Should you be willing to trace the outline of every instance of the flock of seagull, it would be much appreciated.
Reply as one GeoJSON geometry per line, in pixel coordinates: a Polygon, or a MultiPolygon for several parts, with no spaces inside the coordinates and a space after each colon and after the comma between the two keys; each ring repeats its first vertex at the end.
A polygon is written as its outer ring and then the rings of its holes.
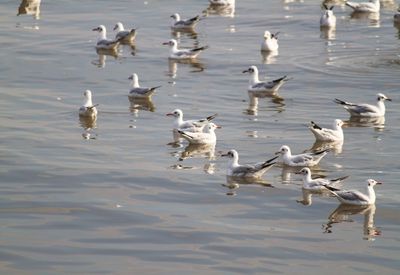
{"type": "MultiPolygon", "coordinates": [[[[322,179],[313,179],[309,168],[318,164],[328,153],[329,149],[308,153],[292,154],[290,147],[283,144],[276,155],[268,160],[253,165],[247,164],[239,164],[239,153],[232,149],[220,156],[229,158],[226,176],[236,178],[259,179],[276,163],[276,159],[281,157],[283,165],[291,167],[300,167],[296,173],[301,175],[303,179],[303,189],[313,191],[329,193],[336,197],[342,204],[357,205],[370,205],[375,203],[376,196],[373,187],[381,183],[373,179],[367,179],[367,194],[356,190],[340,190],[341,183],[347,176],[332,180],[322,179]]],[[[182,110],[176,109],[166,115],[173,118],[173,133],[175,142],[180,142],[182,138],[191,144],[215,145],[217,138],[215,130],[221,127],[211,121],[218,115],[216,114],[197,120],[184,120],[182,110]]],[[[106,35],[106,29],[103,24],[92,30],[99,32],[99,37],[95,46],[97,51],[117,51],[120,44],[133,44],[136,37],[136,29],[125,30],[122,23],[118,22],[113,29],[117,31],[114,39],[108,39],[106,35]]],[[[353,103],[334,98],[334,102],[342,106],[353,117],[369,118],[384,117],[385,113],[385,101],[392,100],[382,93],[377,93],[376,104],[358,103],[353,103]]],[[[280,87],[290,80],[286,75],[271,81],[260,81],[257,66],[251,66],[242,73],[248,73],[250,77],[247,89],[250,94],[275,94],[279,91],[280,87]]],[[[342,127],[344,123],[339,119],[335,119],[332,128],[323,128],[312,121],[309,126],[309,130],[313,133],[317,141],[330,143],[335,142],[343,143],[344,135],[342,127]]],[[[198,57],[200,53],[208,48],[207,46],[185,49],[179,49],[176,39],[171,39],[163,44],[169,46],[169,58],[175,60],[192,60],[198,57]]],[[[132,82],[128,96],[134,98],[150,98],[159,86],[149,87],[140,87],[138,77],[135,72],[129,78],[132,82]]],[[[198,16],[183,20],[180,15],[176,13],[170,16],[174,21],[171,26],[171,30],[178,31],[193,30],[202,17],[198,16]]],[[[87,89],[84,93],[85,102],[79,109],[79,116],[93,118],[97,116],[97,105],[93,104],[91,91],[87,89]]],[[[348,2],[344,3],[357,12],[367,13],[372,12],[379,12],[380,6],[379,0],[371,0],[367,2],[348,2]]],[[[266,52],[273,52],[279,49],[278,34],[265,31],[260,50],[266,52]]],[[[333,6],[329,7],[324,4],[324,9],[320,19],[320,28],[336,28],[336,18],[333,12],[333,6]]],[[[235,0],[208,0],[212,5],[225,6],[234,5],[235,0]]],[[[393,20],[400,19],[400,16],[395,15],[393,20]]]]}

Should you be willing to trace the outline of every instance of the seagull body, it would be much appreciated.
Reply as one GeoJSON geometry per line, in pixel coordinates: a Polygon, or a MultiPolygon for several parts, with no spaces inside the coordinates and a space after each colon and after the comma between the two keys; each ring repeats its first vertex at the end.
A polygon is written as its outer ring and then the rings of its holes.
{"type": "Polygon", "coordinates": [[[303,176],[303,189],[309,190],[312,191],[326,191],[326,187],[330,187],[331,190],[339,191],[338,186],[339,188],[338,184],[349,176],[345,176],[340,178],[330,180],[321,178],[316,179],[312,179],[311,174],[311,170],[307,167],[303,167],[299,172],[295,172],[295,174],[299,174],[303,176]]]}
{"type": "Polygon", "coordinates": [[[96,44],[96,49],[99,50],[116,50],[120,43],[120,40],[111,40],[107,39],[106,34],[106,29],[104,25],[100,25],[99,27],[93,29],[93,31],[98,31],[99,33],[99,37],[96,44]]]}
{"type": "Polygon", "coordinates": [[[179,134],[191,144],[215,144],[216,142],[216,138],[215,129],[220,128],[222,128],[211,122],[212,123],[210,123],[204,127],[202,132],[194,132],[182,130],[177,130],[179,134]]]}
{"type": "Polygon", "coordinates": [[[337,27],[336,26],[336,17],[333,12],[333,10],[334,6],[329,7],[325,5],[324,6],[325,9],[320,19],[320,27],[331,28],[337,27]]]}
{"type": "Polygon", "coordinates": [[[352,8],[354,12],[379,12],[380,10],[380,0],[369,0],[369,2],[354,2],[346,1],[345,4],[351,8],[352,8]]]}
{"type": "Polygon", "coordinates": [[[270,81],[266,82],[262,81],[259,80],[258,68],[255,66],[251,66],[246,70],[242,72],[245,73],[250,73],[250,77],[248,89],[249,92],[268,92],[273,93],[277,92],[282,85],[287,81],[289,80],[286,76],[270,81]]]}
{"type": "Polygon", "coordinates": [[[374,190],[374,186],[378,184],[383,184],[373,179],[368,179],[367,182],[367,193],[365,194],[357,190],[347,190],[339,191],[331,190],[328,186],[327,189],[335,196],[336,196],[339,201],[343,204],[362,206],[374,204],[376,200],[376,195],[374,190]]]}
{"type": "Polygon", "coordinates": [[[170,113],[165,114],[168,116],[171,116],[175,118],[173,125],[173,128],[177,130],[181,130],[195,132],[202,132],[205,125],[208,125],[211,120],[215,118],[217,114],[212,115],[207,117],[203,119],[195,120],[183,120],[183,114],[182,110],[178,109],[176,109],[170,113]]]}
{"type": "Polygon", "coordinates": [[[135,73],[128,78],[133,82],[131,82],[132,88],[131,88],[129,93],[129,97],[133,97],[150,98],[153,94],[157,88],[161,87],[162,86],[150,87],[140,87],[137,74],[135,73]]]}
{"type": "Polygon", "coordinates": [[[215,5],[227,6],[228,5],[233,5],[235,4],[235,0],[209,0],[210,4],[215,5]]]}
{"type": "Polygon", "coordinates": [[[276,162],[272,162],[278,157],[275,157],[264,162],[258,163],[254,165],[241,165],[238,163],[239,157],[238,152],[233,149],[222,155],[230,158],[227,170],[227,176],[238,177],[255,178],[259,178],[271,168],[276,162]]]}
{"type": "Polygon", "coordinates": [[[136,35],[136,29],[126,30],[124,28],[123,24],[120,22],[118,22],[115,26],[113,30],[117,30],[117,34],[116,35],[115,40],[121,41],[121,43],[125,43],[132,44],[135,39],[136,35]]]}
{"type": "Polygon", "coordinates": [[[183,59],[194,59],[204,50],[208,48],[208,46],[199,47],[190,49],[178,49],[177,42],[175,39],[172,39],[167,42],[164,42],[163,45],[169,45],[170,47],[170,53],[169,58],[182,60],[183,59]]]}
{"type": "Polygon", "coordinates": [[[181,19],[180,15],[178,13],[174,13],[176,14],[171,15],[171,19],[172,18],[175,20],[171,27],[174,30],[192,30],[195,26],[200,20],[200,16],[196,16],[192,18],[188,19],[181,19]]]}
{"type": "Polygon", "coordinates": [[[320,127],[312,121],[310,125],[309,126],[310,131],[313,133],[317,141],[334,142],[339,141],[343,141],[344,137],[342,128],[343,122],[343,121],[339,119],[335,119],[333,124],[333,128],[332,129],[322,128],[320,127]]]}
{"type": "Polygon", "coordinates": [[[334,101],[335,103],[343,105],[344,108],[349,112],[351,116],[360,117],[377,117],[384,116],[385,114],[385,106],[384,101],[386,100],[391,101],[391,99],[381,93],[377,93],[377,105],[372,105],[363,103],[361,104],[357,104],[336,99],[334,101]]]}
{"type": "Polygon", "coordinates": [[[277,36],[279,32],[274,34],[272,34],[268,31],[265,31],[264,34],[264,39],[262,42],[261,47],[261,51],[271,52],[275,52],[278,50],[279,46],[278,42],[278,38],[277,36]]]}
{"type": "Polygon", "coordinates": [[[97,116],[97,108],[95,107],[99,105],[93,105],[92,100],[92,94],[90,90],[86,90],[84,93],[84,97],[85,97],[84,103],[79,109],[79,114],[80,116],[89,117],[93,117],[97,116]]]}
{"type": "Polygon", "coordinates": [[[319,152],[311,153],[305,153],[296,155],[292,155],[289,146],[285,145],[283,145],[278,152],[274,153],[282,155],[283,163],[288,166],[295,166],[308,167],[317,165],[323,157],[327,154],[328,150],[324,150],[319,152]]]}

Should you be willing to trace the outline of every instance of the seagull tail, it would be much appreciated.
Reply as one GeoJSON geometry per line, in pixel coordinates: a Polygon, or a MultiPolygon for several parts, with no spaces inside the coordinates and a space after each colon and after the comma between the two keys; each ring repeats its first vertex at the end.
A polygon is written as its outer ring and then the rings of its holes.
{"type": "Polygon", "coordinates": [[[327,149],[319,151],[313,153],[313,155],[319,155],[327,153],[331,150],[330,149],[327,149]]]}
{"type": "Polygon", "coordinates": [[[96,107],[100,105],[99,104],[95,104],[95,105],[87,107],[88,110],[91,110],[96,107]]]}
{"type": "Polygon", "coordinates": [[[346,5],[353,9],[354,11],[356,8],[356,7],[353,2],[351,2],[345,1],[345,5],[346,5]]]}
{"type": "Polygon", "coordinates": [[[348,103],[339,99],[335,98],[334,101],[336,103],[342,105],[348,105],[348,103]]]}
{"type": "Polygon", "coordinates": [[[285,81],[289,80],[287,76],[286,75],[282,77],[274,80],[272,82],[274,83],[278,83],[282,81],[285,81]]]}
{"type": "Polygon", "coordinates": [[[189,138],[187,139],[192,139],[192,137],[183,131],[179,130],[177,130],[179,134],[180,134],[184,137],[189,138]]]}
{"type": "Polygon", "coordinates": [[[151,91],[157,90],[156,89],[161,87],[161,85],[159,86],[157,86],[150,88],[150,92],[151,91]]]}
{"type": "Polygon", "coordinates": [[[192,51],[202,51],[210,47],[207,45],[205,46],[192,49],[192,51]]]}
{"type": "Polygon", "coordinates": [[[264,162],[264,164],[266,164],[270,163],[279,157],[280,156],[276,156],[264,162]]]}
{"type": "Polygon", "coordinates": [[[214,119],[218,114],[216,114],[218,113],[214,114],[210,116],[209,116],[206,118],[208,122],[209,121],[210,121],[214,119]]]}
{"type": "Polygon", "coordinates": [[[330,181],[333,183],[337,183],[342,181],[350,177],[348,176],[344,176],[339,178],[333,179],[330,181]]]}
{"type": "Polygon", "coordinates": [[[317,129],[318,130],[322,130],[322,128],[315,123],[316,122],[311,121],[310,128],[317,129]]]}
{"type": "Polygon", "coordinates": [[[340,189],[332,186],[327,185],[323,185],[323,187],[324,187],[329,191],[336,196],[335,190],[336,191],[340,191],[340,189]]]}

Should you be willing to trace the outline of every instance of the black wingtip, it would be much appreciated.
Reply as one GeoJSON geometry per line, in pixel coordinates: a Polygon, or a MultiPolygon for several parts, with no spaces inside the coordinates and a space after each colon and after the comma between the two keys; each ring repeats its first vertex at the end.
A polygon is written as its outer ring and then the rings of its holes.
{"type": "Polygon", "coordinates": [[[160,86],[162,85],[158,86],[156,86],[149,89],[152,91],[153,91],[163,86],[160,86]]]}
{"type": "Polygon", "coordinates": [[[334,100],[335,103],[343,105],[346,105],[346,102],[336,98],[334,100]]]}
{"type": "Polygon", "coordinates": [[[278,156],[274,156],[274,157],[266,161],[265,163],[270,163],[279,157],[279,154],[278,156]]]}
{"type": "Polygon", "coordinates": [[[323,130],[322,129],[322,128],[315,123],[316,122],[311,121],[311,125],[313,129],[323,130]]]}
{"type": "Polygon", "coordinates": [[[205,118],[209,121],[214,119],[218,114],[217,113],[210,116],[209,116],[205,118]]]}
{"type": "Polygon", "coordinates": [[[282,77],[274,80],[271,82],[276,83],[283,81],[288,80],[287,77],[287,75],[286,75],[282,77]]]}

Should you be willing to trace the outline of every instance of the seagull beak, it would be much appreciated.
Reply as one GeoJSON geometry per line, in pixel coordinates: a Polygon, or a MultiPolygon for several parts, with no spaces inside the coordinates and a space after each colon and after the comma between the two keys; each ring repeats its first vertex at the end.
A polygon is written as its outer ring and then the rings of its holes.
{"type": "Polygon", "coordinates": [[[302,174],[300,173],[302,172],[299,171],[295,172],[295,174],[302,174]]]}
{"type": "Polygon", "coordinates": [[[226,154],[222,154],[221,157],[225,157],[228,156],[228,153],[224,153],[226,154]]]}
{"type": "Polygon", "coordinates": [[[114,30],[116,30],[118,27],[118,25],[115,25],[113,29],[114,30]]]}
{"type": "Polygon", "coordinates": [[[174,114],[172,113],[167,113],[166,116],[174,116],[174,114]]]}
{"type": "Polygon", "coordinates": [[[274,155],[280,155],[282,153],[279,151],[274,153],[276,154],[274,155]]]}
{"type": "Polygon", "coordinates": [[[133,76],[129,76],[128,78],[129,80],[133,80],[133,76]]]}
{"type": "Polygon", "coordinates": [[[169,45],[169,42],[165,42],[163,43],[161,44],[163,45],[169,45]]]}
{"type": "Polygon", "coordinates": [[[246,70],[242,71],[242,73],[248,73],[249,71],[250,70],[246,70]]]}
{"type": "Polygon", "coordinates": [[[382,185],[384,183],[380,182],[376,182],[377,185],[382,185]]]}
{"type": "Polygon", "coordinates": [[[93,31],[100,31],[100,28],[98,27],[93,29],[91,30],[93,31]]]}
{"type": "Polygon", "coordinates": [[[216,125],[217,130],[218,129],[221,129],[222,127],[218,125],[216,125]]]}
{"type": "Polygon", "coordinates": [[[386,98],[387,101],[392,101],[392,99],[390,98],[386,98]]]}

